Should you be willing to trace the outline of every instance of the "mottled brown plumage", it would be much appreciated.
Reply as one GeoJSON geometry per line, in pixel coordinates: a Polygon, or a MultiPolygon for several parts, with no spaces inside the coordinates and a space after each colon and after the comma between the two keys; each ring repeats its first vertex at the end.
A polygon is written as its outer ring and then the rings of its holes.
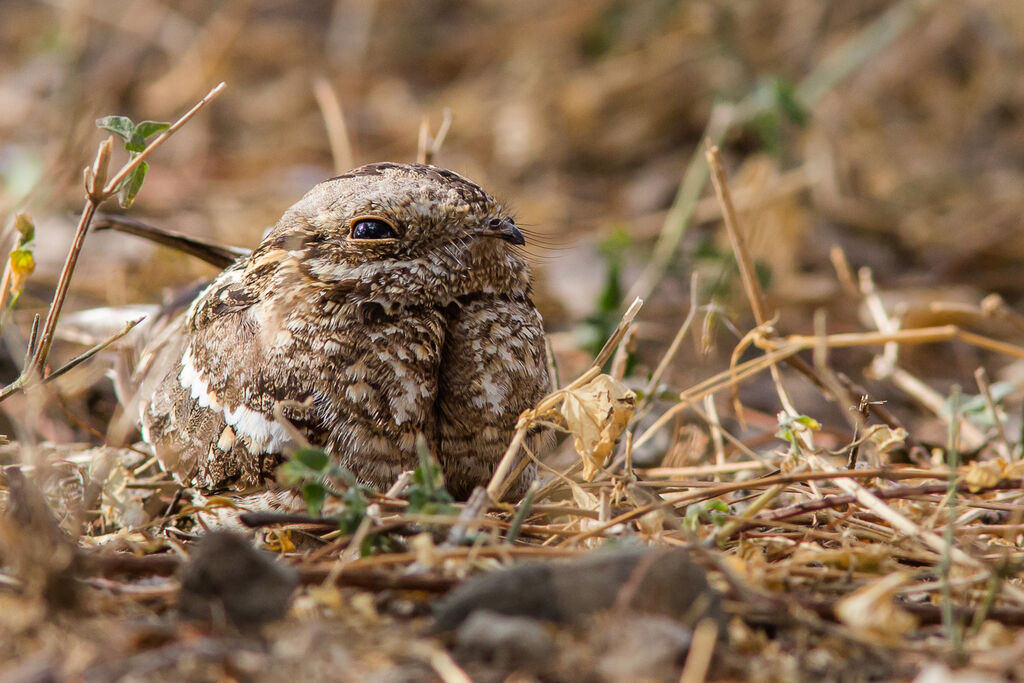
{"type": "MultiPolygon", "coordinates": [[[[272,484],[276,467],[295,445],[274,416],[275,404],[305,435],[366,483],[387,488],[401,472],[416,466],[415,436],[422,432],[442,466],[450,492],[461,498],[488,479],[512,435],[518,415],[549,390],[541,319],[530,299],[530,271],[517,247],[524,239],[502,206],[475,184],[450,171],[426,165],[381,163],[365,166],[316,186],[285,213],[256,250],[227,268],[184,311],[149,342],[139,364],[142,428],[164,466],[185,484],[206,492],[222,490],[253,491],[272,484]]],[[[520,493],[533,474],[530,467],[512,490],[520,493]]]]}

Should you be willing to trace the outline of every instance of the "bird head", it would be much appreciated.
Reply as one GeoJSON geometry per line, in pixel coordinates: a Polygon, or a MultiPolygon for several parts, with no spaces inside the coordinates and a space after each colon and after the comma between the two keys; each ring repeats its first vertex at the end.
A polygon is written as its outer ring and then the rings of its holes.
{"type": "Polygon", "coordinates": [[[285,213],[250,259],[249,270],[286,265],[299,270],[305,284],[326,290],[337,289],[358,298],[443,305],[462,296],[478,294],[514,295],[529,292],[530,274],[521,248],[526,239],[504,207],[478,185],[451,171],[428,165],[385,163],[363,166],[317,185],[285,213]]]}

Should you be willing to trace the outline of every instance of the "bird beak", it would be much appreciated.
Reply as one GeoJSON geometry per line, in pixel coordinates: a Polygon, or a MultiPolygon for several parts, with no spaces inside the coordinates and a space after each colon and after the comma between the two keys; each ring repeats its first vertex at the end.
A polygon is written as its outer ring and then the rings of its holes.
{"type": "Polygon", "coordinates": [[[511,219],[506,217],[491,219],[484,224],[484,228],[481,234],[488,236],[497,237],[506,241],[514,245],[525,245],[526,243],[524,236],[511,219]]]}

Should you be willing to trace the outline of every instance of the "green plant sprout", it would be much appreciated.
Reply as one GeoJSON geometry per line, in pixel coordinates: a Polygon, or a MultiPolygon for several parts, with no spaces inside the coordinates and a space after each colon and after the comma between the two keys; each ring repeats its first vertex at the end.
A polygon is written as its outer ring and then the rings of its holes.
{"type": "MultiPolygon", "coordinates": [[[[328,496],[341,499],[346,505],[342,518],[350,517],[349,503],[358,510],[355,526],[361,520],[366,507],[366,495],[367,489],[358,483],[351,471],[332,461],[324,450],[314,447],[303,447],[296,450],[290,459],[278,468],[278,479],[285,486],[298,487],[311,516],[320,516],[328,496]]],[[[343,520],[339,519],[339,528],[343,520]]]]}
{"type": "Polygon", "coordinates": [[[713,499],[702,503],[692,504],[687,507],[684,522],[688,528],[695,531],[700,523],[710,523],[716,526],[722,526],[726,520],[726,515],[732,514],[732,510],[730,506],[722,501],[717,499],[713,499]]]}
{"type": "Polygon", "coordinates": [[[408,510],[412,513],[431,514],[450,514],[454,512],[453,498],[445,488],[442,470],[438,462],[431,455],[425,439],[422,435],[417,435],[416,445],[419,464],[413,473],[412,482],[406,491],[409,504],[408,510]]]}
{"type": "MultiPolygon", "coordinates": [[[[939,414],[944,417],[955,415],[968,419],[973,423],[981,427],[994,427],[997,423],[997,417],[989,407],[985,395],[962,395],[955,396],[951,394],[944,402],[939,414]],[[954,398],[959,402],[954,411],[954,398]]],[[[1007,382],[996,382],[990,386],[991,397],[997,411],[1001,408],[1001,402],[1016,391],[1016,387],[1012,384],[1007,382]]]]}
{"type": "MultiPolygon", "coordinates": [[[[130,159],[136,158],[147,147],[147,139],[168,129],[171,124],[167,122],[143,121],[136,125],[130,118],[123,116],[106,116],[96,120],[97,127],[115,134],[124,140],[124,149],[129,153],[130,159]]],[[[143,161],[123,180],[119,188],[118,202],[121,208],[127,208],[131,206],[142,186],[149,167],[147,162],[143,161]]]]}
{"type": "Polygon", "coordinates": [[[783,411],[778,414],[778,421],[779,427],[774,435],[790,444],[790,453],[794,456],[800,455],[801,450],[799,432],[806,430],[817,431],[822,427],[818,421],[806,415],[790,415],[783,411]]]}
{"type": "MultiPolygon", "coordinates": [[[[298,488],[310,516],[320,516],[328,498],[340,499],[344,509],[337,516],[339,529],[344,533],[353,533],[365,517],[372,489],[359,483],[351,471],[333,461],[323,449],[315,447],[303,447],[296,450],[289,459],[278,468],[278,479],[282,485],[298,488]]],[[[430,515],[454,513],[453,497],[445,490],[441,467],[430,455],[425,440],[421,437],[416,440],[419,464],[413,472],[412,481],[404,493],[409,503],[407,512],[430,515]]]]}

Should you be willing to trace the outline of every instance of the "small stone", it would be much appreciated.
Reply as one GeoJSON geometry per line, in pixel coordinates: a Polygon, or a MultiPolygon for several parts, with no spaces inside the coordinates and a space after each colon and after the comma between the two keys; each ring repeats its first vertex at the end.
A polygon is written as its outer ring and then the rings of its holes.
{"type": "Polygon", "coordinates": [[[675,620],[659,615],[648,615],[632,613],[627,615],[612,614],[594,630],[591,640],[595,652],[600,653],[596,669],[599,674],[609,681],[634,680],[677,680],[692,639],[691,629],[675,620]]]}
{"type": "Polygon", "coordinates": [[[459,661],[485,663],[503,671],[540,671],[556,650],[547,629],[542,622],[527,617],[503,615],[489,610],[477,610],[460,625],[455,634],[455,656],[459,661]]]}
{"type": "Polygon", "coordinates": [[[719,594],[709,586],[704,570],[690,560],[689,553],[683,549],[654,550],[645,548],[608,552],[598,551],[573,560],[554,562],[534,562],[478,576],[466,581],[433,606],[436,623],[441,630],[454,630],[476,610],[488,610],[502,614],[524,616],[558,623],[581,624],[590,616],[616,606],[632,610],[694,621],[710,616],[723,627],[725,622],[719,594]]]}
{"type": "Polygon", "coordinates": [[[241,630],[251,630],[283,616],[287,610],[299,578],[294,570],[278,562],[268,553],[255,549],[245,537],[233,533],[220,531],[210,533],[201,539],[183,571],[181,590],[179,596],[179,612],[184,618],[205,621],[220,625],[226,622],[241,630]]]}

